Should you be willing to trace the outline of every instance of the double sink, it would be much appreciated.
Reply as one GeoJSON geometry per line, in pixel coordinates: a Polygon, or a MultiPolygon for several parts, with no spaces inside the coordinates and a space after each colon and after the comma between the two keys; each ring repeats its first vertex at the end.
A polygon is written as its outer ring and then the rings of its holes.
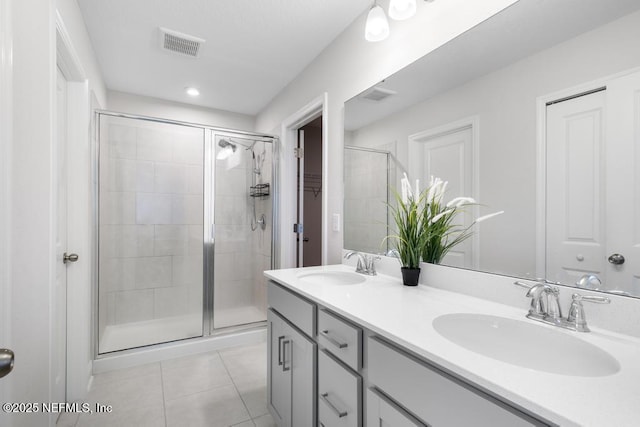
{"type": "MultiPolygon", "coordinates": [[[[620,371],[620,364],[617,359],[600,347],[577,337],[577,333],[557,330],[555,327],[536,323],[526,320],[517,320],[505,317],[476,313],[463,312],[440,315],[433,320],[432,325],[435,331],[446,339],[471,352],[513,365],[533,370],[562,375],[585,377],[600,377],[613,375],[620,371]]],[[[304,283],[331,286],[337,286],[365,284],[369,277],[354,272],[323,270],[298,274],[298,279],[304,283]]]]}

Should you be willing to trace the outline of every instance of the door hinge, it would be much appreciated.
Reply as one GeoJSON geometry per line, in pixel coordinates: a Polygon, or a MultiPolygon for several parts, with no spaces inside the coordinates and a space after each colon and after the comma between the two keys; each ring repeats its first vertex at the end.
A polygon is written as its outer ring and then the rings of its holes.
{"type": "Polygon", "coordinates": [[[303,158],[304,154],[304,149],[299,147],[295,148],[294,149],[294,156],[297,158],[303,158]]]}
{"type": "Polygon", "coordinates": [[[303,234],[303,224],[299,223],[297,223],[293,225],[293,232],[297,234],[303,234]]]}

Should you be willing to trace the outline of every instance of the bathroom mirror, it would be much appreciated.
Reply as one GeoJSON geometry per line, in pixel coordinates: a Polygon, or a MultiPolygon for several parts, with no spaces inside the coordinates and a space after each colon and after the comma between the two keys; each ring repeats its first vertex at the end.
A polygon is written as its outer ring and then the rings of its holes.
{"type": "MultiPolygon", "coordinates": [[[[390,174],[391,187],[398,188],[403,171],[424,184],[431,174],[450,182],[445,201],[457,196],[472,196],[480,203],[468,211],[466,221],[502,209],[504,214],[475,225],[473,238],[462,248],[456,248],[441,264],[518,277],[546,279],[624,295],[640,296],[636,278],[640,276],[640,257],[634,253],[635,218],[640,217],[638,201],[622,207],[620,200],[639,200],[634,172],[639,155],[632,150],[640,141],[640,96],[634,102],[640,64],[637,43],[640,38],[640,3],[636,0],[567,0],[561,1],[521,0],[345,103],[345,146],[365,147],[389,152],[393,170],[390,174]],[[627,140],[627,149],[614,147],[615,140],[627,140]],[[622,128],[629,129],[628,135],[620,136],[622,128]],[[619,170],[631,171],[628,177],[619,170]],[[617,186],[622,178],[628,183],[617,186]]],[[[364,243],[360,238],[367,233],[353,228],[358,216],[354,209],[355,189],[367,187],[347,180],[356,179],[346,171],[353,166],[345,160],[345,248],[371,251],[371,240],[383,241],[383,226],[364,243]]],[[[388,174],[389,166],[372,174],[388,174]]],[[[384,244],[376,253],[386,251],[384,244]]]]}

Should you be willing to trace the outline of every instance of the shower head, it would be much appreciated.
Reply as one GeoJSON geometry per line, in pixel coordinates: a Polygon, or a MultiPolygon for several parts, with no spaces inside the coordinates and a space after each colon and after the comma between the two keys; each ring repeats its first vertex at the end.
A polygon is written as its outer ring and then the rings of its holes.
{"type": "Polygon", "coordinates": [[[222,139],[221,139],[218,144],[218,145],[224,149],[228,147],[234,152],[236,151],[237,146],[229,141],[230,140],[222,139]]]}
{"type": "Polygon", "coordinates": [[[219,160],[223,160],[229,157],[233,154],[235,153],[237,146],[229,141],[229,140],[224,139],[220,139],[221,140],[217,144],[223,149],[218,152],[218,155],[215,157],[219,160]]]}

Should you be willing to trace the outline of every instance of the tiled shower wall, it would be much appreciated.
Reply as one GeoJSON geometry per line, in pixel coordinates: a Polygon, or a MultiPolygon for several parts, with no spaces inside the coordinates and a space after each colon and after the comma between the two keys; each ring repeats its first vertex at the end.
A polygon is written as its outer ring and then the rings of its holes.
{"type": "MultiPolygon", "coordinates": [[[[388,243],[384,238],[392,230],[387,231],[388,211],[387,204],[387,193],[389,186],[387,171],[387,155],[382,153],[362,151],[353,149],[344,149],[344,248],[373,253],[383,253],[387,251],[388,243]]],[[[393,182],[395,175],[395,168],[392,161],[390,163],[389,180],[393,182]]],[[[386,150],[393,148],[394,144],[388,146],[375,148],[386,150]]],[[[393,202],[393,194],[389,193],[389,202],[393,202]]]]}
{"type": "Polygon", "coordinates": [[[202,313],[203,231],[203,164],[204,130],[119,118],[110,117],[101,122],[100,167],[100,186],[99,311],[100,335],[106,326],[176,316],[202,313]]]}

